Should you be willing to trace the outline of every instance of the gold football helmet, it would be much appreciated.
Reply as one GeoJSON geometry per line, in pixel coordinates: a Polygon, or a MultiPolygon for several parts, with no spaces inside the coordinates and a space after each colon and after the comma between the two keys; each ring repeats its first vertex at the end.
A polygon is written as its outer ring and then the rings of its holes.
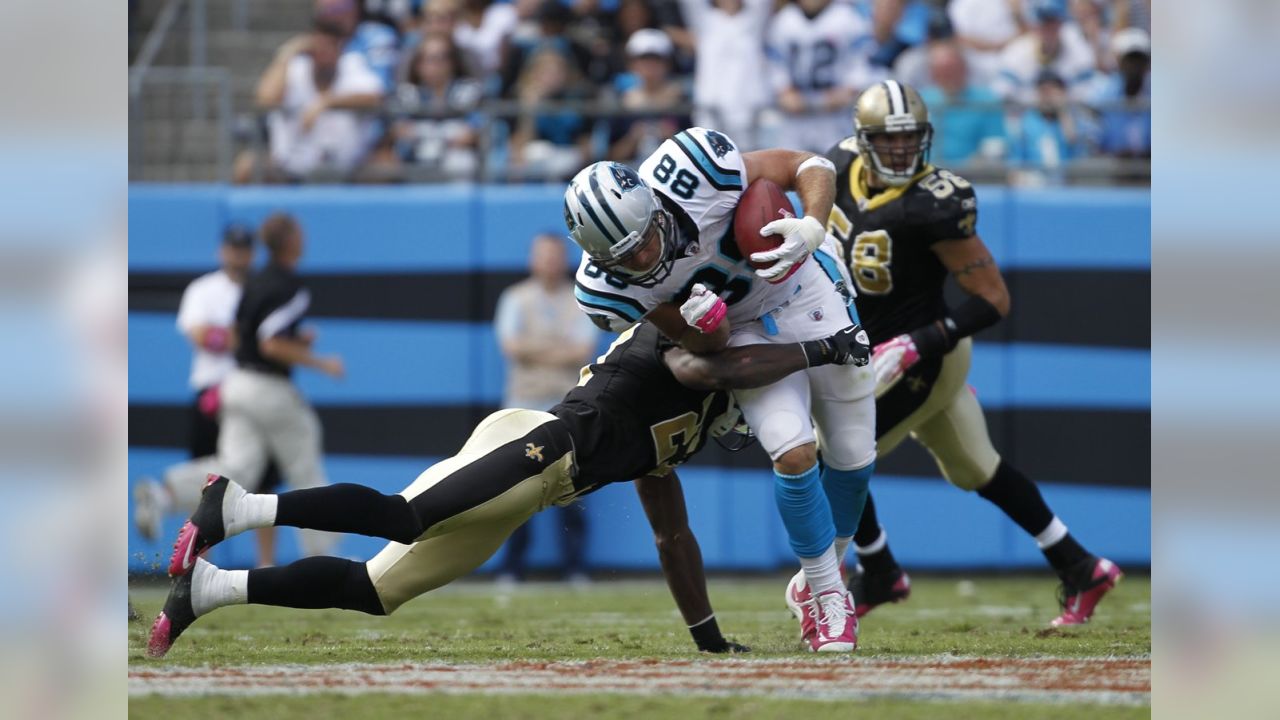
{"type": "Polygon", "coordinates": [[[887,80],[865,90],[857,100],[854,115],[854,124],[857,146],[866,167],[885,183],[891,186],[905,186],[926,165],[933,134],[927,108],[916,89],[893,80],[887,80]]]}

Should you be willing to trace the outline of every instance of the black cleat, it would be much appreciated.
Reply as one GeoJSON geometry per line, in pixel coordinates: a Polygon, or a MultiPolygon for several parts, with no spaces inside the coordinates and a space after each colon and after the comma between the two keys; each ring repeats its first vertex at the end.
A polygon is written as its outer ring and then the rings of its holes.
{"type": "Polygon", "coordinates": [[[860,619],[876,607],[883,604],[905,601],[910,596],[910,580],[908,574],[896,565],[887,571],[873,573],[865,571],[855,573],[849,577],[848,588],[854,599],[856,616],[860,619]]]}
{"type": "Polygon", "coordinates": [[[183,525],[175,542],[168,569],[168,574],[176,578],[190,573],[199,555],[225,538],[225,529],[223,515],[223,502],[227,489],[231,482],[228,478],[214,474],[209,474],[198,507],[189,519],[183,525]]]}
{"type": "Polygon", "coordinates": [[[168,651],[176,640],[196,619],[192,605],[192,572],[174,580],[162,611],[153,623],[148,644],[147,655],[153,658],[163,657],[168,651]]]}

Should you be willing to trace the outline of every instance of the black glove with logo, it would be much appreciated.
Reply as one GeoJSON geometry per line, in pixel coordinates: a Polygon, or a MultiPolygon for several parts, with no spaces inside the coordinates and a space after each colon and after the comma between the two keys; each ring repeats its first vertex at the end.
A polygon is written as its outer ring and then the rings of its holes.
{"type": "Polygon", "coordinates": [[[869,338],[860,325],[853,325],[843,329],[832,335],[821,339],[802,342],[801,346],[805,353],[809,368],[828,364],[853,365],[864,368],[870,362],[871,352],[869,338]]]}

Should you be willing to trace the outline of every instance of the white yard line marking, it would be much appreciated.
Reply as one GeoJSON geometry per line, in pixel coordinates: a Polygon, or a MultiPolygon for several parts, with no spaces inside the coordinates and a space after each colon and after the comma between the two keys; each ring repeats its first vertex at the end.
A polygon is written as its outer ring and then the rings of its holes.
{"type": "Polygon", "coordinates": [[[838,700],[877,697],[949,700],[1005,700],[1030,702],[1144,705],[1150,704],[1150,664],[1148,659],[1110,658],[1045,658],[1003,659],[940,656],[887,660],[865,660],[858,658],[814,658],[802,660],[745,660],[518,662],[496,664],[290,665],[204,668],[164,667],[130,670],[129,695],[218,696],[390,693],[483,693],[686,695],[722,697],[745,696],[838,700]]]}

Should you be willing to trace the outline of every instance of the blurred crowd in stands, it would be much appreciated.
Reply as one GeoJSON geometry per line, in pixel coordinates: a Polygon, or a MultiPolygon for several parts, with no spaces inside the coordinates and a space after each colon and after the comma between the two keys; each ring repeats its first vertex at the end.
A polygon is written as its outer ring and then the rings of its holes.
{"type": "Polygon", "coordinates": [[[636,164],[673,133],[691,124],[718,128],[747,148],[781,146],[822,152],[851,133],[851,104],[862,89],[889,76],[918,87],[930,108],[935,134],[932,162],[962,170],[998,168],[1002,178],[1021,185],[1061,181],[1061,169],[1080,159],[1149,159],[1151,150],[1150,95],[1150,0],[342,0],[316,0],[311,28],[281,46],[259,81],[256,97],[262,121],[235,164],[239,182],[295,182],[320,176],[357,181],[538,181],[564,179],[601,157],[636,164]]]}

